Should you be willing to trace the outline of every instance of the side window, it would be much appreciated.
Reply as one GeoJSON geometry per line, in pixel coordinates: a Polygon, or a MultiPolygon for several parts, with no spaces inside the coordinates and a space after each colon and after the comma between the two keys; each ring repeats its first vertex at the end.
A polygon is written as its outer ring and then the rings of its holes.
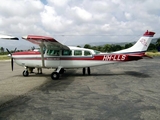
{"type": "Polygon", "coordinates": [[[82,51],[80,50],[74,50],[74,55],[77,56],[82,56],[82,51]]]}
{"type": "Polygon", "coordinates": [[[60,51],[58,50],[48,50],[47,53],[48,55],[55,56],[59,56],[60,51]]]}
{"type": "Polygon", "coordinates": [[[91,55],[90,51],[84,51],[84,56],[90,56],[91,55]]]}
{"type": "Polygon", "coordinates": [[[71,56],[72,55],[72,51],[70,50],[63,50],[62,53],[63,56],[71,56]]]}

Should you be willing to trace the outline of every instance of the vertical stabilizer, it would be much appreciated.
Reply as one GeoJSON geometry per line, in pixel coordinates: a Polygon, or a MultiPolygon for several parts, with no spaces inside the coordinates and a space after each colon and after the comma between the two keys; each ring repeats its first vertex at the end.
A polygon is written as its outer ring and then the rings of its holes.
{"type": "Polygon", "coordinates": [[[152,32],[147,30],[143,35],[132,47],[122,50],[114,52],[115,53],[123,53],[138,52],[146,52],[151,42],[153,35],[154,37],[155,32],[152,32]]]}

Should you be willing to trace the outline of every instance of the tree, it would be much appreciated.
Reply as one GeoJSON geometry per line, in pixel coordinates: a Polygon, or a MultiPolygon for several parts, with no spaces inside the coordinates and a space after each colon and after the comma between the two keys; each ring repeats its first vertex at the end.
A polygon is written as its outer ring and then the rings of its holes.
{"type": "Polygon", "coordinates": [[[160,37],[158,40],[157,38],[156,45],[156,46],[159,52],[160,52],[160,37]]]}
{"type": "Polygon", "coordinates": [[[105,46],[104,44],[103,51],[104,52],[111,52],[112,51],[111,46],[112,45],[107,44],[105,46]]]}
{"type": "Polygon", "coordinates": [[[132,43],[129,43],[125,44],[125,49],[133,46],[133,44],[132,43]]]}
{"type": "Polygon", "coordinates": [[[0,49],[0,52],[4,53],[2,52],[4,52],[4,48],[2,46],[0,49]]]}
{"type": "Polygon", "coordinates": [[[152,43],[151,42],[148,48],[148,51],[152,50],[156,50],[156,45],[152,43]]]}
{"type": "Polygon", "coordinates": [[[31,47],[32,52],[35,48],[34,45],[33,47],[31,47]]]}
{"type": "Polygon", "coordinates": [[[92,49],[90,48],[92,47],[88,44],[85,44],[84,48],[92,49]]]}
{"type": "Polygon", "coordinates": [[[157,47],[160,46],[160,37],[158,40],[157,38],[156,45],[157,47]]]}

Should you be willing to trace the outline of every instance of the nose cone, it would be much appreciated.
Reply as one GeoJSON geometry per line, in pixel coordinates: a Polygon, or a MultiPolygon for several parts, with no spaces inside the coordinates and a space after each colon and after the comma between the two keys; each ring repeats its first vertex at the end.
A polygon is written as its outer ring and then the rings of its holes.
{"type": "Polygon", "coordinates": [[[9,57],[11,57],[11,54],[6,55],[9,57]]]}

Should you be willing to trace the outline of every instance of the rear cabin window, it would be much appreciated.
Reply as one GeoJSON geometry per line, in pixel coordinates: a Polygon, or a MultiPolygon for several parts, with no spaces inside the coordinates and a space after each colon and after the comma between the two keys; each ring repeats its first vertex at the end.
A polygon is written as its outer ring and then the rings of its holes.
{"type": "Polygon", "coordinates": [[[84,51],[84,56],[90,56],[91,55],[90,51],[84,51]]]}
{"type": "Polygon", "coordinates": [[[80,50],[74,50],[74,56],[82,56],[82,51],[80,50]]]}
{"type": "Polygon", "coordinates": [[[70,50],[63,50],[62,53],[63,56],[71,56],[72,55],[72,51],[70,50]]]}
{"type": "Polygon", "coordinates": [[[58,50],[48,50],[47,53],[48,55],[55,56],[59,56],[60,55],[60,51],[58,50]]]}

